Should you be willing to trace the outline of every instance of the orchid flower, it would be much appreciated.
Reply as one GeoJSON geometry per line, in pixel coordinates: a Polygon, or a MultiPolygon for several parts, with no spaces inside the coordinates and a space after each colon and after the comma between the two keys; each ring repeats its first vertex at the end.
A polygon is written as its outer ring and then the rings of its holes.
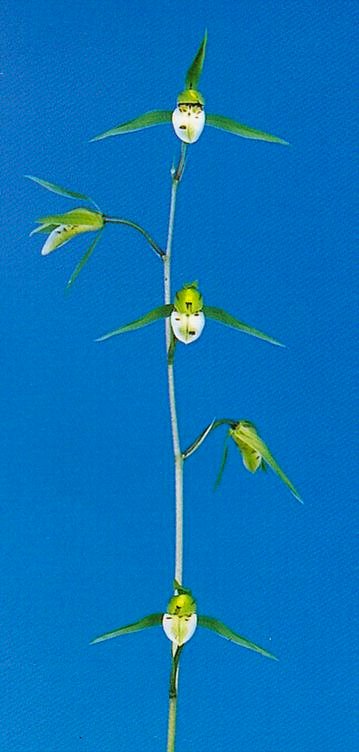
{"type": "Polygon", "coordinates": [[[214,617],[197,614],[197,605],[191,591],[174,581],[175,594],[170,599],[165,613],[158,612],[147,615],[135,622],[103,634],[91,641],[91,645],[127,634],[140,631],[150,627],[162,626],[164,633],[173,644],[172,667],[170,686],[170,696],[175,696],[176,688],[176,676],[179,656],[184,644],[192,638],[198,626],[211,630],[220,636],[248,649],[256,652],[266,657],[277,660],[273,654],[246,638],[238,634],[214,617]]]}
{"type": "Polygon", "coordinates": [[[26,177],[50,191],[67,198],[85,201],[94,205],[95,210],[84,207],[80,207],[61,214],[48,215],[35,220],[39,226],[30,233],[30,237],[37,233],[47,233],[48,236],[41,250],[41,255],[45,256],[69,242],[72,238],[80,234],[90,232],[97,232],[96,237],[75,269],[67,283],[67,287],[71,286],[94,251],[105,225],[109,223],[127,225],[141,233],[158,256],[162,258],[165,254],[145,229],[136,223],[128,219],[105,216],[94,201],[89,196],[70,190],[36,177],[28,175],[26,177]]]}
{"type": "Polygon", "coordinates": [[[103,341],[117,335],[144,327],[160,319],[169,318],[171,323],[172,340],[168,354],[169,362],[173,361],[175,345],[179,341],[187,345],[198,339],[204,328],[206,317],[213,320],[279,346],[283,346],[279,341],[239,320],[220,308],[204,305],[202,295],[198,289],[196,281],[185,285],[182,289],[176,292],[173,304],[162,305],[150,311],[138,319],[108,333],[100,337],[96,341],[103,341]]]}
{"type": "Polygon", "coordinates": [[[231,438],[236,445],[241,455],[243,464],[246,469],[253,474],[259,470],[267,471],[267,465],[275,472],[299,502],[303,503],[298,492],[288,477],[283,471],[265,443],[259,435],[254,424],[247,420],[237,420],[224,418],[222,419],[214,420],[183,453],[183,458],[185,459],[195,452],[208,436],[211,431],[222,425],[229,426],[225,441],[221,463],[218,475],[215,484],[216,489],[220,484],[228,457],[228,439],[231,438]]]}
{"type": "Polygon", "coordinates": [[[92,141],[100,140],[105,138],[139,130],[158,125],[172,123],[175,133],[181,141],[188,144],[196,142],[199,138],[205,125],[212,127],[246,138],[284,144],[288,144],[283,139],[260,130],[253,128],[221,115],[206,114],[204,109],[205,101],[203,96],[197,89],[205,58],[207,38],[207,31],[193,61],[186,74],[184,90],[177,97],[177,104],[174,110],[152,110],[141,115],[132,120],[121,124],[94,137],[92,141]]]}

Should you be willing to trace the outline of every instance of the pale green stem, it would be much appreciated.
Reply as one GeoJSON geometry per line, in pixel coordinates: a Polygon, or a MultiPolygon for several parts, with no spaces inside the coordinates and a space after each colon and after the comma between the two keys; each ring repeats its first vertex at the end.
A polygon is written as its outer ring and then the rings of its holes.
{"type": "MultiPolygon", "coordinates": [[[[175,579],[182,584],[183,568],[183,458],[180,445],[175,393],[174,368],[173,363],[167,365],[170,415],[175,471],[175,579]]],[[[172,182],[166,253],[163,258],[164,266],[164,304],[171,304],[171,267],[173,238],[177,193],[178,187],[182,177],[185,164],[186,144],[181,144],[181,156],[177,168],[173,168],[171,172],[172,182]]],[[[167,745],[167,752],[174,752],[175,748],[176,719],[177,709],[178,662],[174,669],[175,673],[173,678],[173,666],[171,673],[171,685],[175,684],[176,690],[174,697],[170,690],[167,745]]],[[[166,318],[165,324],[166,342],[166,353],[169,349],[171,340],[171,326],[170,319],[166,318]]]]}
{"type": "MultiPolygon", "coordinates": [[[[174,375],[174,369],[173,364],[168,364],[168,383],[170,414],[174,458],[175,464],[175,496],[176,502],[175,525],[175,579],[182,584],[183,568],[183,458],[181,453],[176,405],[174,375]]],[[[176,204],[177,192],[183,173],[185,163],[186,145],[182,143],[181,156],[177,168],[172,168],[172,184],[166,253],[163,259],[164,265],[164,304],[171,304],[171,270],[172,250],[176,204]]],[[[166,330],[166,351],[168,352],[170,346],[171,330],[170,318],[166,318],[165,326],[166,330]]]]}
{"type": "Polygon", "coordinates": [[[168,727],[167,748],[167,752],[175,752],[175,741],[176,727],[177,705],[177,697],[173,697],[175,698],[170,698],[169,705],[168,727]]]}
{"type": "Polygon", "coordinates": [[[157,255],[161,258],[165,258],[165,252],[160,248],[156,242],[147,231],[143,229],[140,225],[130,220],[123,218],[119,218],[104,216],[103,218],[105,223],[120,224],[126,225],[131,227],[141,233],[146,239],[150,245],[157,255]]]}

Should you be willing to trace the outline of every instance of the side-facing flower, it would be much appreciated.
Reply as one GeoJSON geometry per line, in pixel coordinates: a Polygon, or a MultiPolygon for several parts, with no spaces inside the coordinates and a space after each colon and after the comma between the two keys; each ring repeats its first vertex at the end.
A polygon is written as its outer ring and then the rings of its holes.
{"type": "Polygon", "coordinates": [[[260,470],[266,471],[268,466],[274,471],[295,497],[298,501],[302,502],[299,494],[295,487],[286,474],[285,474],[265,443],[258,433],[256,426],[251,422],[247,420],[224,419],[213,420],[211,424],[205,428],[192,444],[183,452],[183,458],[186,459],[197,450],[207,437],[211,431],[223,425],[229,426],[225,440],[222,458],[220,467],[215,485],[216,489],[220,484],[228,457],[228,439],[231,438],[236,445],[241,455],[243,464],[246,469],[253,474],[260,470]]]}
{"type": "Polygon", "coordinates": [[[181,648],[193,635],[197,626],[212,630],[220,636],[266,657],[277,660],[275,656],[260,646],[235,632],[214,617],[197,614],[196,602],[190,590],[185,588],[175,581],[174,583],[175,593],[171,598],[168,604],[166,613],[155,613],[148,615],[133,623],[103,634],[93,640],[90,644],[95,644],[103,641],[134,632],[140,631],[146,628],[162,625],[165,634],[171,641],[175,648],[181,648]]]}
{"type": "Polygon", "coordinates": [[[29,234],[47,233],[48,237],[41,250],[41,254],[45,256],[64,245],[77,235],[89,232],[96,232],[97,235],[73,272],[68,282],[67,287],[71,286],[92,254],[106,224],[120,224],[132,227],[144,237],[158,256],[162,258],[165,254],[147,231],[138,224],[128,219],[105,216],[94,201],[88,196],[62,187],[58,185],[33,176],[27,175],[27,177],[49,191],[67,198],[85,201],[93,204],[96,209],[90,209],[86,207],[80,207],[64,213],[48,215],[35,221],[40,225],[29,234]]]}
{"type": "Polygon", "coordinates": [[[37,233],[48,233],[48,237],[41,250],[41,255],[47,255],[67,243],[74,237],[80,234],[88,232],[96,232],[102,229],[104,225],[104,219],[102,214],[85,208],[77,208],[62,214],[49,215],[41,218],[36,221],[40,226],[33,230],[30,235],[37,233]]]}
{"type": "Polygon", "coordinates": [[[175,132],[182,142],[189,144],[197,141],[206,125],[246,138],[276,143],[287,144],[285,140],[260,130],[251,127],[221,115],[209,114],[205,115],[203,95],[198,91],[198,85],[204,62],[206,50],[207,36],[206,32],[195,57],[186,74],[184,90],[177,97],[177,104],[175,110],[152,110],[102,133],[92,139],[94,141],[163,124],[172,123],[175,132]]]}
{"type": "Polygon", "coordinates": [[[202,295],[197,287],[197,282],[188,283],[176,293],[173,304],[162,305],[150,311],[138,319],[108,333],[97,339],[97,341],[103,341],[117,335],[144,327],[160,319],[170,317],[172,330],[174,337],[174,344],[178,341],[188,344],[198,339],[203,330],[206,317],[225,325],[282,347],[280,342],[257,329],[237,319],[220,308],[204,305],[202,295]]]}

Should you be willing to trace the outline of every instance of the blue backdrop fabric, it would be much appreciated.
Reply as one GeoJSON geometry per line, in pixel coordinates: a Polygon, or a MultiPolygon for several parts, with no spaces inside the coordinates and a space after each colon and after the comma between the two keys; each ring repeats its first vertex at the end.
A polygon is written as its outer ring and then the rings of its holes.
{"type": "Polygon", "coordinates": [[[353,104],[355,3],[349,0],[218,3],[149,2],[4,0],[1,9],[2,171],[2,370],[1,389],[2,647],[0,748],[9,752],[156,752],[165,748],[170,645],[159,628],[90,647],[92,637],[166,607],[172,588],[174,557],[173,472],[162,323],[98,344],[95,338],[162,303],[162,265],[139,235],[129,228],[109,227],[69,295],[64,293],[67,280],[90,241],[83,235],[44,259],[40,254],[42,236],[28,237],[37,217],[74,208],[76,203],[47,192],[24,178],[28,173],[92,196],[106,213],[139,221],[164,246],[170,195],[170,169],[180,145],[169,125],[89,144],[92,137],[149,109],[171,109],[205,28],[209,29],[207,55],[200,86],[210,110],[287,138],[289,147],[245,140],[208,128],[192,147],[179,193],[174,242],[173,289],[197,279],[207,304],[219,306],[286,343],[283,350],[208,321],[200,339],[190,347],[179,347],[175,363],[182,444],[186,447],[214,417],[230,416],[252,420],[305,500],[301,507],[273,473],[249,475],[233,445],[220,489],[212,492],[225,434],[218,429],[185,466],[185,585],[193,589],[200,611],[214,615],[280,657],[277,664],[199,629],[184,651],[181,666],[177,748],[205,752],[347,752],[357,748],[354,719],[356,493],[354,413],[354,179],[353,154],[357,143],[353,104]]]}

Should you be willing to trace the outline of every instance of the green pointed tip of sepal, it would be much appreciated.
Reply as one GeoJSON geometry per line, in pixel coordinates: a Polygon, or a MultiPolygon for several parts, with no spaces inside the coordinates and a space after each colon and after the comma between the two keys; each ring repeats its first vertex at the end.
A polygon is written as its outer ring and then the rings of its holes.
{"type": "Polygon", "coordinates": [[[213,490],[216,491],[221,483],[226,464],[227,462],[229,450],[228,449],[227,441],[225,439],[223,450],[220,466],[218,471],[213,490]]]}
{"type": "Polygon", "coordinates": [[[88,196],[62,187],[58,185],[31,175],[25,175],[25,178],[29,179],[38,184],[42,187],[50,191],[62,196],[74,199],[78,199],[94,203],[92,199],[88,196]]]}
{"type": "Polygon", "coordinates": [[[278,658],[268,651],[242,636],[236,633],[220,621],[212,617],[201,615],[198,618],[198,625],[211,630],[220,636],[237,644],[243,647],[258,653],[273,660],[278,661],[278,658]]]}
{"type": "Polygon", "coordinates": [[[210,306],[203,306],[203,312],[207,317],[232,328],[236,329],[260,339],[264,340],[274,345],[281,347],[286,347],[282,343],[259,330],[237,319],[222,309],[210,306]]]}
{"type": "Polygon", "coordinates": [[[281,138],[263,131],[251,127],[221,115],[217,115],[207,114],[206,119],[206,125],[219,129],[247,139],[259,140],[284,145],[289,145],[288,142],[281,138]]]}
{"type": "MultiPolygon", "coordinates": [[[[245,420],[241,420],[234,427],[229,429],[229,434],[237,445],[241,453],[246,468],[252,472],[254,472],[246,460],[247,454],[249,457],[251,451],[256,453],[262,460],[266,464],[275,472],[284,484],[291,492],[296,499],[301,503],[303,502],[297,490],[286,474],[283,471],[265,443],[258,434],[255,426],[249,421],[245,420]]],[[[254,469],[259,469],[259,465],[258,467],[254,469]]]]}
{"type": "Polygon", "coordinates": [[[130,121],[128,121],[119,125],[96,136],[90,140],[92,142],[104,139],[113,136],[121,135],[127,133],[132,132],[154,126],[169,123],[171,123],[172,117],[172,111],[156,110],[147,112],[130,121]]]}
{"type": "Polygon", "coordinates": [[[138,329],[148,325],[160,319],[169,317],[173,309],[173,304],[167,304],[152,310],[140,318],[115,330],[96,339],[95,342],[100,342],[108,339],[114,336],[138,329]]]}
{"type": "Polygon", "coordinates": [[[194,59],[189,68],[186,75],[185,82],[186,88],[191,89],[195,89],[199,81],[202,71],[205,58],[207,41],[208,36],[206,28],[205,32],[204,37],[196,54],[194,59]]]}
{"type": "Polygon", "coordinates": [[[161,625],[163,614],[161,613],[154,613],[146,616],[134,623],[124,626],[112,631],[103,634],[91,641],[90,644],[95,644],[120,636],[136,632],[148,628],[161,625]]]}
{"type": "Polygon", "coordinates": [[[99,241],[102,233],[102,229],[93,241],[84,255],[81,259],[79,263],[75,268],[68,281],[66,286],[65,291],[69,291],[82,270],[86,264],[89,260],[99,241]]]}

